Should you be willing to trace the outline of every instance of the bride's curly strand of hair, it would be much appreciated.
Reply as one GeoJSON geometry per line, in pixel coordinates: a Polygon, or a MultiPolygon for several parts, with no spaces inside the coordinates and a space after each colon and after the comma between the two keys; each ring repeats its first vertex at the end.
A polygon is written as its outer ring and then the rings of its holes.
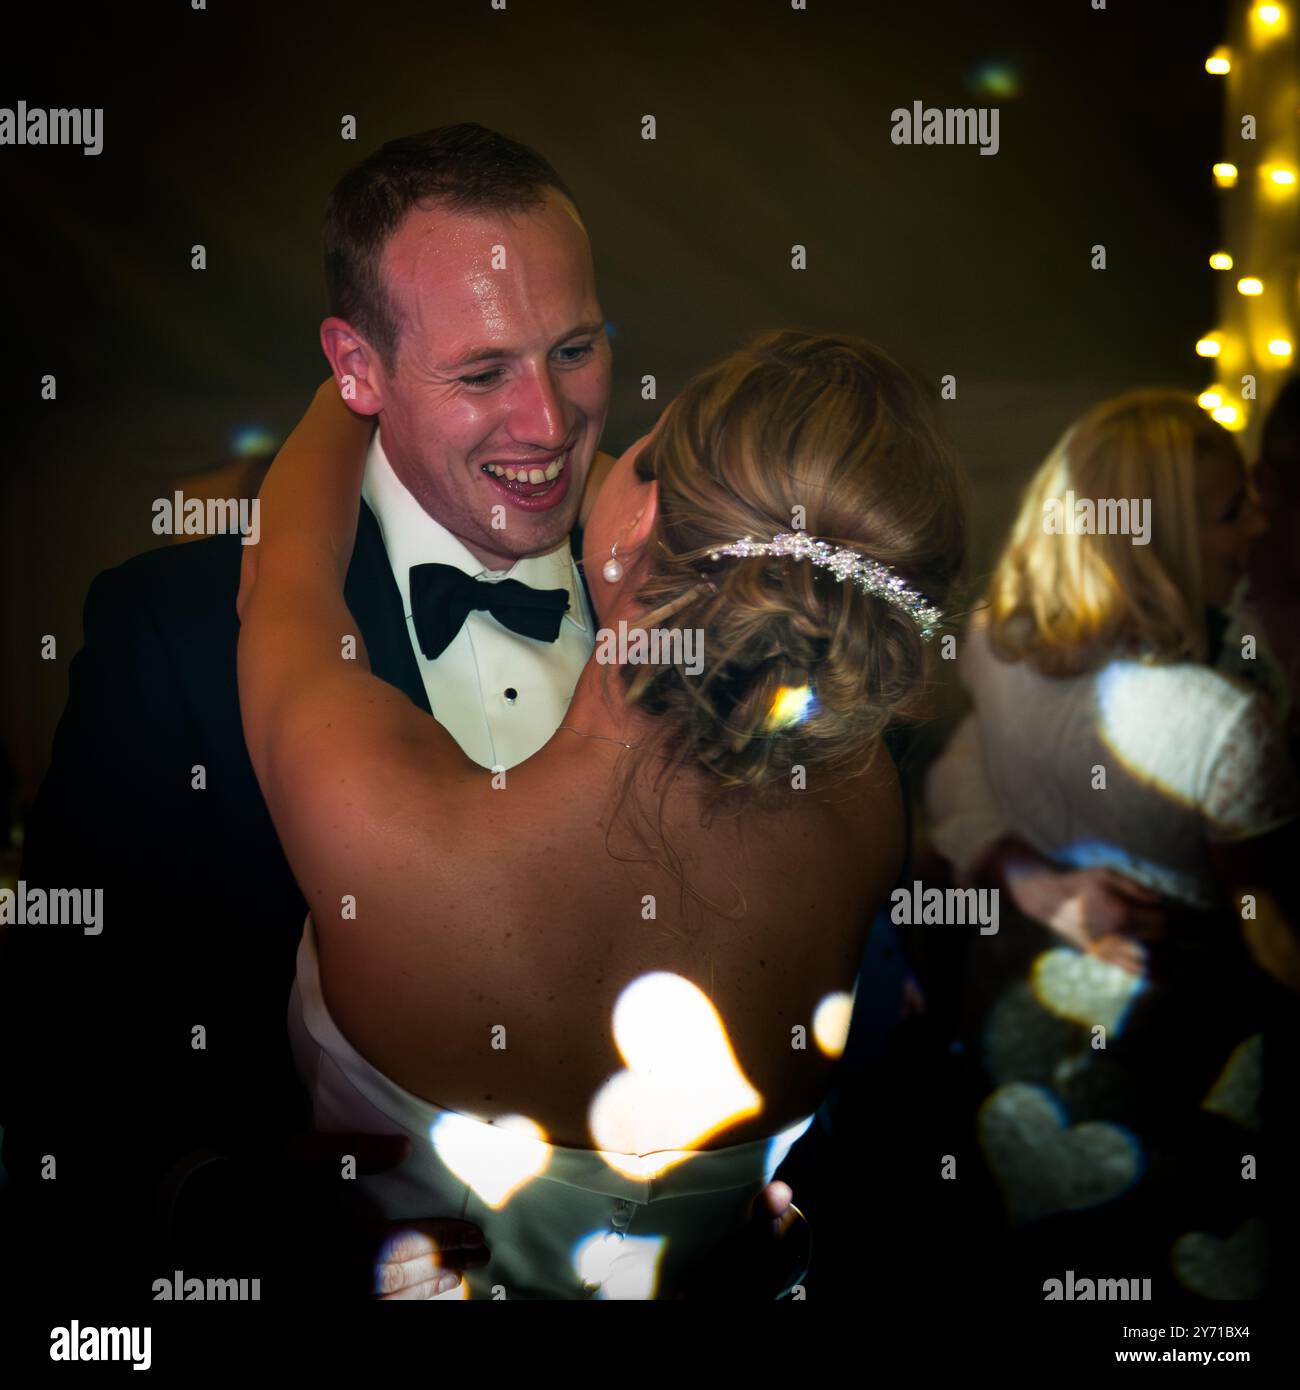
{"type": "Polygon", "coordinates": [[[931,403],[913,380],[884,353],[859,338],[786,330],[765,332],[695,377],[670,406],[657,432],[635,460],[638,477],[659,483],[652,569],[636,597],[651,610],[639,625],[650,627],[670,616],[675,626],[704,632],[704,668],[697,676],[673,665],[624,667],[627,699],[658,715],[659,732],[628,770],[627,787],[653,754],[662,770],[656,784],[683,762],[697,761],[714,775],[710,811],[730,796],[774,806],[789,789],[791,768],[800,764],[823,790],[868,768],[886,728],[925,717],[929,690],[926,647],[915,619],[885,600],[804,561],[771,556],[711,560],[711,553],[745,536],[760,540],[797,528],[885,563],[940,608],[947,605],[965,553],[965,485],[931,403]],[[808,685],[814,696],[798,718],[785,722],[773,716],[782,692],[808,685]]]}

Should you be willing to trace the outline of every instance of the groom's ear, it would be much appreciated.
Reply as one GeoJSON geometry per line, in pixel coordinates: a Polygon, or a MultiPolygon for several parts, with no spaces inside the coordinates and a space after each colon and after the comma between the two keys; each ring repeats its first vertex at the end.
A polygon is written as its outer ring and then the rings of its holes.
{"type": "Polygon", "coordinates": [[[328,317],[320,325],[320,341],[344,400],[355,413],[369,416],[379,413],[383,405],[383,376],[377,353],[346,321],[336,317],[328,317]]]}

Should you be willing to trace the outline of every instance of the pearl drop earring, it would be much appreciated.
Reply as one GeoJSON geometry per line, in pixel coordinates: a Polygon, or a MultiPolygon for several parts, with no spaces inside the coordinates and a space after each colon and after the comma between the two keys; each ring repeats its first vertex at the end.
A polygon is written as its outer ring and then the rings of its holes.
{"type": "Polygon", "coordinates": [[[602,576],[608,583],[616,583],[623,577],[624,571],[623,566],[617,557],[617,542],[611,548],[611,558],[603,565],[602,576]]]}

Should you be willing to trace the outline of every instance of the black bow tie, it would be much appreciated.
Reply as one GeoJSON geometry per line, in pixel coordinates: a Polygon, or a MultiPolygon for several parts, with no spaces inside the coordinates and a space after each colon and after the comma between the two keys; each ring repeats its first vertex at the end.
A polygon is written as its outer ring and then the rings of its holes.
{"type": "Polygon", "coordinates": [[[562,619],[568,606],[567,589],[539,590],[512,578],[491,582],[473,578],[454,566],[433,562],[412,566],[409,572],[412,613],[416,635],[425,657],[431,660],[441,655],[461,628],[468,613],[474,609],[487,610],[512,631],[537,640],[554,642],[559,635],[562,619]]]}

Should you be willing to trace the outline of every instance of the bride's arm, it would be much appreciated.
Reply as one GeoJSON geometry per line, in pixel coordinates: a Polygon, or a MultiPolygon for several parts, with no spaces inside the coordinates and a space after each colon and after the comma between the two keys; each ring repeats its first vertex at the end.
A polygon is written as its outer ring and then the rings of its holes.
{"type": "Polygon", "coordinates": [[[372,674],[360,631],[343,598],[343,586],[355,539],[362,475],[371,424],[351,414],[331,381],[320,389],[306,415],[278,453],[259,495],[259,543],[245,548],[238,608],[241,620],[237,662],[241,717],[252,765],[295,876],[310,902],[315,891],[332,900],[341,875],[355,875],[344,891],[355,892],[358,859],[346,863],[347,852],[369,853],[375,823],[431,814],[430,799],[440,800],[432,781],[475,768],[445,731],[394,687],[372,674]]]}
{"type": "Polygon", "coordinates": [[[273,766],[274,745],[300,696],[318,700],[322,687],[350,677],[369,677],[369,655],[343,598],[343,584],[355,539],[362,471],[371,430],[370,422],[349,412],[332,381],[319,388],[307,412],[279,451],[257,496],[256,543],[244,548],[237,609],[242,623],[238,649],[238,677],[245,738],[258,776],[273,766]]]}
{"type": "Polygon", "coordinates": [[[237,609],[241,622],[256,581],[263,553],[279,557],[282,568],[288,556],[318,554],[337,570],[341,587],[355,540],[362,472],[373,424],[347,409],[331,377],[319,387],[305,415],[284,442],[263,482],[257,498],[259,514],[254,543],[244,549],[237,609]],[[269,513],[275,519],[267,543],[262,545],[261,520],[269,513]]]}

